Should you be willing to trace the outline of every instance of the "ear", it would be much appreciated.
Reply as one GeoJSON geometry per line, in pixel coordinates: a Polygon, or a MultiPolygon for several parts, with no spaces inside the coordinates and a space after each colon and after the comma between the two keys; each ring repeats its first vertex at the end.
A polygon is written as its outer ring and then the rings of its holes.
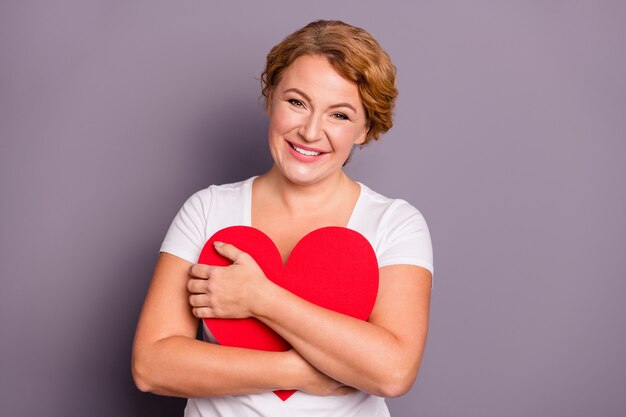
{"type": "Polygon", "coordinates": [[[271,116],[273,100],[273,95],[274,91],[270,91],[266,100],[265,106],[265,110],[268,117],[270,117],[271,116]]]}
{"type": "Polygon", "coordinates": [[[271,117],[271,100],[272,99],[268,98],[265,103],[265,112],[268,117],[271,117]]]}
{"type": "Polygon", "coordinates": [[[360,133],[358,138],[355,142],[356,145],[362,145],[365,141],[369,132],[370,128],[370,125],[369,120],[364,127],[362,132],[360,133]]]}

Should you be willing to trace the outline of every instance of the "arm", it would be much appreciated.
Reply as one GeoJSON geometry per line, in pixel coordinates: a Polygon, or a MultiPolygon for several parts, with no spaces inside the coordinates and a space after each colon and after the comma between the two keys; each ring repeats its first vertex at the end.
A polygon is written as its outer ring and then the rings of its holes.
{"type": "Polygon", "coordinates": [[[163,395],[193,397],[242,394],[282,389],[298,389],[321,395],[346,393],[346,387],[319,372],[300,357],[295,351],[283,352],[268,352],[213,345],[195,339],[198,320],[192,315],[187,301],[189,295],[186,288],[190,263],[173,255],[161,253],[140,317],[133,346],[132,367],[133,377],[139,389],[163,395]]]}
{"type": "Polygon", "coordinates": [[[362,321],[319,307],[296,296],[267,280],[251,257],[226,243],[217,249],[235,263],[228,267],[209,267],[202,265],[194,266],[194,275],[200,279],[190,280],[189,291],[196,294],[190,298],[195,314],[201,317],[239,317],[254,316],[270,326],[288,341],[307,361],[329,376],[345,384],[373,394],[390,397],[401,395],[410,389],[418,371],[426,340],[431,283],[431,273],[424,268],[408,265],[395,265],[381,268],[379,291],[374,309],[368,321],[362,321]]]}
{"type": "Polygon", "coordinates": [[[307,302],[280,288],[274,288],[281,301],[275,304],[268,303],[266,299],[259,302],[257,316],[285,338],[309,362],[328,375],[346,384],[379,396],[392,397],[406,393],[414,383],[423,354],[427,335],[431,281],[430,272],[417,266],[397,265],[381,268],[379,292],[374,309],[368,321],[362,321],[324,309],[307,302]]]}

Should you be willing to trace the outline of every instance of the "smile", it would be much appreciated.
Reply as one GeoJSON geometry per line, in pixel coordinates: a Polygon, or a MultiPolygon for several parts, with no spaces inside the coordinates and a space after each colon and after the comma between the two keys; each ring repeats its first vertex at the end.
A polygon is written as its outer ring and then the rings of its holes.
{"type": "Polygon", "coordinates": [[[317,156],[323,153],[309,150],[306,150],[295,145],[289,142],[289,145],[297,152],[303,155],[308,156],[317,156]]]}

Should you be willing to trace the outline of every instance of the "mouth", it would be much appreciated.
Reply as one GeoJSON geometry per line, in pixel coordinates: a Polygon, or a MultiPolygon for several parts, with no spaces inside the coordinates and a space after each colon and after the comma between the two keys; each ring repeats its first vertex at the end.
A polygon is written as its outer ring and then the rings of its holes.
{"type": "Polygon", "coordinates": [[[302,147],[297,146],[290,142],[288,142],[291,148],[301,155],[313,157],[314,156],[318,156],[325,153],[325,152],[311,150],[302,148],[302,147]]]}

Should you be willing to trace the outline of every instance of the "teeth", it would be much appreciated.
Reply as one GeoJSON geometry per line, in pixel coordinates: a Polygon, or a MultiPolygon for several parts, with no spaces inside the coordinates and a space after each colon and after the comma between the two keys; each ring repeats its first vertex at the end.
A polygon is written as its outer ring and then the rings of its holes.
{"type": "Polygon", "coordinates": [[[292,144],[291,143],[292,148],[298,152],[299,153],[308,156],[316,156],[321,154],[321,152],[318,152],[306,150],[298,147],[292,144]]]}

